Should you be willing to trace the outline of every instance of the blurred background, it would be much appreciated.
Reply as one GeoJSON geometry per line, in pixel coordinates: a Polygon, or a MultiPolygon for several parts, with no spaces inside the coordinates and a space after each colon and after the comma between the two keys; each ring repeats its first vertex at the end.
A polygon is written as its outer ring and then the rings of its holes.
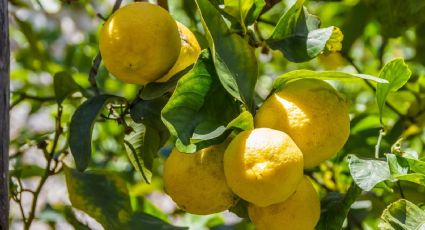
{"type": "MultiPolygon", "coordinates": [[[[23,229],[22,214],[29,215],[30,210],[35,210],[35,218],[30,229],[102,229],[101,225],[84,213],[71,207],[61,165],[55,166],[56,171],[47,178],[39,193],[37,205],[33,206],[33,193],[37,188],[45,170],[47,162],[41,145],[49,145],[54,137],[56,128],[55,118],[58,112],[54,94],[53,75],[64,70],[72,72],[74,80],[84,88],[91,88],[88,77],[94,57],[98,54],[98,34],[104,20],[110,14],[115,0],[9,0],[11,52],[11,136],[10,151],[11,215],[10,229],[23,229]]],[[[363,0],[310,1],[305,4],[309,12],[319,17],[323,27],[338,26],[344,35],[342,52],[323,55],[304,63],[288,62],[281,53],[261,46],[256,49],[260,67],[259,78],[256,89],[258,105],[269,94],[273,80],[281,74],[295,69],[336,70],[352,73],[362,73],[378,76],[380,70],[385,63],[397,57],[403,57],[413,73],[408,83],[398,92],[390,95],[388,101],[393,108],[385,108],[384,124],[389,128],[381,146],[384,153],[395,147],[403,148],[405,152],[419,158],[423,157],[425,109],[425,24],[424,3],[417,1],[392,0],[386,1],[363,0]]],[[[188,226],[192,229],[254,229],[250,223],[229,212],[205,216],[200,216],[188,214],[177,208],[175,204],[163,191],[162,174],[162,164],[172,147],[168,145],[161,150],[160,157],[155,160],[152,183],[146,184],[130,162],[123,145],[124,129],[113,120],[105,120],[96,124],[93,135],[93,163],[90,168],[114,171],[123,177],[127,183],[133,204],[142,205],[144,211],[178,226],[188,226]]],[[[342,194],[346,192],[352,181],[345,157],[349,152],[364,157],[373,157],[380,126],[378,109],[375,100],[373,87],[360,80],[330,81],[338,90],[345,94],[350,103],[351,135],[344,149],[335,157],[307,173],[313,178],[322,198],[330,194],[342,194]]],[[[400,197],[398,190],[379,186],[370,192],[363,193],[353,206],[344,224],[344,229],[377,229],[379,217],[386,206],[400,197]]],[[[207,46],[199,16],[193,0],[169,0],[169,11],[176,20],[184,24],[194,32],[203,48],[207,46]]],[[[138,86],[123,83],[112,77],[101,64],[97,77],[97,83],[102,92],[132,99],[137,96],[138,86]]],[[[73,167],[74,163],[71,155],[67,153],[67,133],[70,119],[76,108],[83,100],[81,93],[75,93],[71,98],[64,101],[61,122],[64,133],[57,142],[65,154],[60,155],[67,165],[73,167]]],[[[262,15],[253,29],[259,31],[259,36],[266,38],[270,35],[277,21],[294,1],[282,0],[262,15]]],[[[424,188],[403,181],[404,195],[414,202],[425,202],[424,188]]]]}

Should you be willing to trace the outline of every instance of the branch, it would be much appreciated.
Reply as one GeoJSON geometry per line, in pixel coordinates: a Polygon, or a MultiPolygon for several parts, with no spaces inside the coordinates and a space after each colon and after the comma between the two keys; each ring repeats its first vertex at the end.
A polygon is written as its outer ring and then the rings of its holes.
{"type": "Polygon", "coordinates": [[[9,209],[8,178],[9,161],[8,157],[9,153],[9,114],[10,84],[10,50],[9,37],[8,4],[8,0],[0,0],[0,230],[7,230],[8,228],[9,209]]]}
{"type": "MultiPolygon", "coordinates": [[[[100,93],[98,87],[97,88],[96,78],[100,64],[102,59],[101,57],[100,50],[93,61],[93,63],[89,73],[89,80],[90,84],[95,91],[96,95],[99,95],[100,93]]],[[[111,13],[110,15],[112,15],[120,6],[122,2],[122,0],[116,0],[111,13]]],[[[105,22],[107,19],[108,18],[105,18],[105,22]]]]}

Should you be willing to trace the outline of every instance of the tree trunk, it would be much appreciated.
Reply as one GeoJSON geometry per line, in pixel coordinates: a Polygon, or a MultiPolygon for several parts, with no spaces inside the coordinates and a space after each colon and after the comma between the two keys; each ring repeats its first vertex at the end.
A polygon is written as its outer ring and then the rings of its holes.
{"type": "Polygon", "coordinates": [[[9,142],[9,85],[10,51],[8,29],[8,0],[0,0],[0,230],[7,230],[8,228],[9,207],[8,190],[8,170],[9,142]]]}

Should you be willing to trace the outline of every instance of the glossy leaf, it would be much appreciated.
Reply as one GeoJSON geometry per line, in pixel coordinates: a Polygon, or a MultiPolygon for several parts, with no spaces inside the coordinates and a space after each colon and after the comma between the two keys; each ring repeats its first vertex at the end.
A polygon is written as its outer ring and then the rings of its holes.
{"type": "Polygon", "coordinates": [[[110,102],[118,99],[123,100],[122,98],[116,96],[110,95],[101,95],[89,99],[79,106],[73,115],[71,121],[70,125],[69,142],[70,148],[78,170],[83,171],[88,167],[91,157],[91,149],[92,133],[95,121],[104,106],[110,102]]]}
{"type": "Polygon", "coordinates": [[[349,168],[353,179],[358,186],[362,189],[366,191],[370,191],[377,184],[383,181],[391,179],[390,171],[387,162],[382,160],[376,159],[361,159],[354,155],[349,155],[348,162],[349,160],[349,168]]]}
{"type": "Polygon", "coordinates": [[[359,78],[364,79],[371,80],[382,83],[387,83],[387,80],[378,78],[370,75],[362,74],[353,74],[341,72],[333,71],[315,71],[302,69],[298,70],[291,71],[281,75],[277,78],[275,80],[273,84],[273,89],[278,91],[284,87],[289,82],[303,78],[312,78],[324,80],[337,80],[352,79],[359,78]]]}
{"type": "Polygon", "coordinates": [[[408,181],[419,184],[425,186],[425,162],[418,160],[397,155],[393,154],[388,154],[386,155],[391,175],[395,178],[399,180],[403,180],[408,181]]]}
{"type": "Polygon", "coordinates": [[[99,172],[90,172],[84,173],[65,167],[66,182],[70,199],[72,206],[83,211],[98,221],[106,230],[113,229],[120,229],[131,219],[132,213],[126,182],[119,176],[113,173],[99,172]]]}
{"type": "Polygon", "coordinates": [[[383,110],[385,103],[387,97],[390,92],[396,91],[404,85],[408,80],[410,78],[411,72],[407,65],[404,62],[404,60],[399,58],[400,59],[395,59],[387,63],[383,68],[380,73],[379,77],[388,81],[388,84],[378,84],[376,91],[376,98],[378,105],[380,113],[381,124],[383,123],[382,120],[383,110]]]}
{"type": "Polygon", "coordinates": [[[224,0],[224,11],[228,13],[238,20],[244,31],[245,33],[246,31],[248,26],[254,22],[261,12],[261,11],[265,5],[265,1],[263,0],[224,0]]]}
{"type": "Polygon", "coordinates": [[[273,49],[280,50],[290,62],[305,62],[315,57],[325,50],[326,46],[334,31],[335,27],[319,28],[320,20],[316,17],[308,13],[308,12],[303,6],[305,0],[297,0],[293,6],[280,18],[271,36],[266,41],[269,46],[273,49]]]}
{"type": "Polygon", "coordinates": [[[55,74],[53,79],[55,95],[56,95],[56,100],[58,104],[61,104],[67,97],[80,90],[80,86],[76,83],[69,72],[63,71],[55,74]]]}
{"type": "Polygon", "coordinates": [[[321,202],[321,207],[322,213],[319,222],[316,227],[317,230],[341,230],[345,219],[347,216],[352,204],[354,203],[361,192],[361,190],[356,184],[352,183],[345,196],[338,193],[333,192],[328,194],[321,202]]]}
{"type": "Polygon", "coordinates": [[[202,139],[192,140],[192,143],[188,145],[185,145],[178,140],[177,139],[176,146],[179,150],[179,151],[189,153],[193,153],[209,146],[222,143],[233,131],[238,132],[246,130],[254,129],[254,125],[253,118],[252,114],[247,111],[244,111],[237,117],[233,120],[222,130],[220,135],[202,139]]]}
{"type": "Polygon", "coordinates": [[[239,106],[237,102],[227,93],[220,83],[215,71],[209,52],[204,50],[198,60],[193,69],[187,74],[181,78],[172,96],[162,111],[162,119],[172,135],[177,137],[182,144],[189,145],[194,135],[206,135],[203,139],[209,139],[211,134],[220,127],[225,126],[238,114],[239,106]]]}
{"type": "Polygon", "coordinates": [[[401,199],[389,205],[383,212],[381,216],[381,222],[379,225],[379,229],[386,230],[414,230],[412,229],[420,230],[425,229],[425,211],[420,208],[413,203],[405,199],[401,199]]]}
{"type": "Polygon", "coordinates": [[[224,87],[231,95],[244,103],[252,113],[254,109],[254,90],[258,74],[258,65],[253,48],[247,43],[249,42],[236,34],[230,31],[220,13],[208,0],[196,0],[201,16],[203,25],[209,45],[212,51],[212,55],[217,73],[221,82],[224,87]]]}
{"type": "Polygon", "coordinates": [[[145,125],[141,124],[134,123],[129,125],[133,130],[130,134],[126,135],[124,139],[124,144],[129,158],[134,168],[141,173],[142,176],[146,183],[150,183],[152,175],[153,160],[157,157],[158,150],[161,148],[160,137],[159,132],[155,129],[145,125]]]}

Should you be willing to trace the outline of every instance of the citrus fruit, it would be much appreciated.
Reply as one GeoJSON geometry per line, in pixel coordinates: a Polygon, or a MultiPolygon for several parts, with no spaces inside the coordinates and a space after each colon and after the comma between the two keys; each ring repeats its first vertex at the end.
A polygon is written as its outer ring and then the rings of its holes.
{"type": "Polygon", "coordinates": [[[176,62],[173,67],[169,70],[167,74],[156,81],[157,82],[165,82],[167,81],[176,74],[196,62],[197,59],[200,54],[201,49],[197,40],[195,36],[186,26],[179,22],[177,24],[181,39],[181,48],[179,56],[176,62]]]}
{"type": "Polygon", "coordinates": [[[266,206],[286,200],[295,190],[303,175],[303,157],[300,150],[289,136],[283,132],[276,130],[265,128],[244,131],[237,135],[231,142],[225,152],[224,157],[224,170],[227,182],[234,193],[245,200],[260,206],[266,206]]]}
{"type": "Polygon", "coordinates": [[[248,205],[248,213],[251,220],[258,230],[280,230],[284,229],[299,230],[313,230],[317,223],[320,217],[320,200],[317,193],[306,175],[301,182],[293,195],[289,197],[286,201],[265,207],[259,207],[252,204],[248,205]]]}
{"type": "Polygon", "coordinates": [[[127,83],[132,83],[142,85],[157,80],[171,69],[179,55],[181,45],[181,41],[175,20],[171,17],[167,11],[156,5],[144,2],[136,2],[127,5],[117,10],[106,22],[101,30],[99,44],[100,52],[107,70],[117,78],[127,83]]]}
{"type": "Polygon", "coordinates": [[[228,186],[225,179],[223,168],[223,153],[227,144],[222,144],[206,148],[192,154],[186,154],[174,149],[165,162],[164,167],[164,181],[166,193],[177,203],[179,207],[190,213],[202,215],[215,213],[223,211],[229,208],[235,204],[236,198],[228,186]]]}
{"type": "Polygon", "coordinates": [[[255,117],[255,127],[266,127],[283,131],[291,137],[302,151],[304,156],[304,164],[306,168],[314,167],[329,158],[340,150],[348,139],[350,126],[350,122],[348,108],[346,101],[332,86],[322,80],[312,79],[302,79],[287,84],[285,88],[269,97],[260,108],[255,117]]]}

